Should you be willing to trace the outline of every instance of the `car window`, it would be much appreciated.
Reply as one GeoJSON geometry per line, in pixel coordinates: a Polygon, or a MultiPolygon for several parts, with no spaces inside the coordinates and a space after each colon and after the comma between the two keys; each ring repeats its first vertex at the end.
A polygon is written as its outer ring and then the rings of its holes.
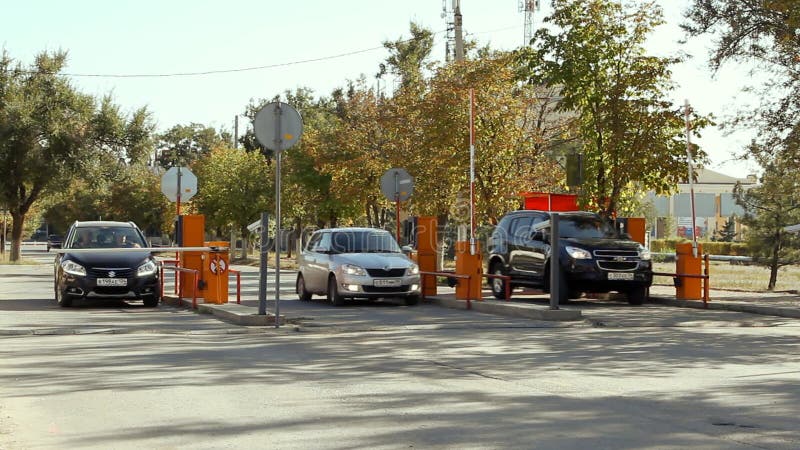
{"type": "Polygon", "coordinates": [[[401,249],[391,234],[384,232],[372,231],[368,230],[364,231],[349,231],[344,231],[331,233],[331,250],[337,253],[400,253],[401,249]]]}
{"type": "Polygon", "coordinates": [[[331,238],[330,233],[326,232],[320,234],[319,240],[315,246],[313,251],[320,252],[326,252],[330,250],[331,246],[331,238]]]}
{"type": "Polygon", "coordinates": [[[531,227],[533,220],[533,218],[529,216],[525,216],[514,219],[511,225],[511,232],[513,241],[525,240],[530,238],[531,232],[531,227]]]}
{"type": "Polygon", "coordinates": [[[100,226],[95,227],[80,227],[76,229],[74,239],[71,245],[72,248],[139,248],[146,247],[146,244],[139,233],[138,234],[134,228],[128,227],[100,226]]]}
{"type": "Polygon", "coordinates": [[[316,233],[311,236],[311,237],[309,241],[306,246],[306,250],[309,251],[314,251],[316,246],[319,242],[323,233],[316,233]]]}
{"type": "Polygon", "coordinates": [[[588,217],[563,217],[559,222],[559,235],[563,238],[618,238],[617,233],[609,223],[598,217],[586,216],[588,217]]]}

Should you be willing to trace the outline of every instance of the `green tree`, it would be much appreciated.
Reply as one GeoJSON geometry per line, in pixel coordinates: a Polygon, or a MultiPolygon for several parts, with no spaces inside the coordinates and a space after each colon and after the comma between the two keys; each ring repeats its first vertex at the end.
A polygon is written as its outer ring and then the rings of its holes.
{"type": "Polygon", "coordinates": [[[161,167],[168,168],[175,166],[191,166],[194,161],[209,153],[214,149],[220,147],[227,147],[233,139],[227,131],[218,131],[211,127],[195,123],[187,125],[176,125],[157,136],[157,145],[158,153],[157,162],[161,167]]]}
{"type": "Polygon", "coordinates": [[[742,223],[747,226],[746,238],[751,254],[756,262],[770,268],[770,274],[767,289],[773,290],[777,281],[778,269],[783,266],[800,263],[800,237],[795,233],[785,232],[784,227],[800,223],[800,179],[797,174],[797,168],[800,161],[792,151],[778,151],[778,157],[774,155],[775,151],[765,151],[754,144],[750,151],[755,154],[766,155],[760,162],[764,168],[759,185],[744,190],[739,184],[734,191],[737,202],[746,210],[742,223]]]}
{"type": "Polygon", "coordinates": [[[418,23],[410,22],[410,28],[411,38],[405,39],[401,38],[394,41],[385,41],[382,45],[391,52],[386,61],[393,73],[401,78],[401,88],[409,88],[421,85],[424,77],[422,71],[425,66],[433,48],[433,32],[429,29],[422,27],[418,23]]]}
{"type": "MultiPolygon", "coordinates": [[[[681,109],[668,100],[667,95],[673,88],[669,67],[679,59],[649,56],[644,49],[645,41],[654,28],[663,23],[661,9],[653,2],[642,3],[633,8],[624,8],[617,2],[609,0],[554,0],[554,13],[544,20],[554,26],[555,32],[550,27],[538,29],[533,41],[533,49],[520,51],[521,60],[527,67],[527,81],[533,84],[560,88],[559,110],[576,115],[586,177],[582,189],[582,202],[610,218],[617,209],[622,197],[634,190],[653,190],[658,193],[669,192],[685,177],[687,155],[683,136],[684,124],[681,109]]],[[[709,123],[708,119],[693,115],[694,130],[699,130],[709,123]]],[[[705,160],[705,153],[695,147],[692,156],[697,162],[705,160]]]]}
{"type": "Polygon", "coordinates": [[[85,159],[86,144],[91,137],[90,123],[94,109],[94,98],[80,93],[63,77],[57,74],[65,67],[67,55],[65,51],[39,53],[32,65],[26,67],[14,62],[5,51],[0,58],[0,172],[4,174],[0,179],[0,202],[6,206],[13,218],[12,231],[13,244],[10,259],[15,262],[20,256],[20,245],[26,216],[35,202],[48,192],[59,189],[71,173],[80,167],[80,163],[85,159]]]}
{"type": "Polygon", "coordinates": [[[198,192],[193,200],[194,205],[198,212],[205,215],[207,228],[227,229],[231,227],[241,233],[245,240],[248,235],[247,225],[258,219],[262,211],[267,211],[273,201],[273,191],[274,175],[267,166],[262,154],[254,152],[246,152],[229,148],[217,148],[198,161],[194,169],[198,179],[198,192]]]}
{"type": "Polygon", "coordinates": [[[722,229],[715,232],[712,240],[723,242],[733,242],[737,234],[735,230],[736,221],[734,216],[730,216],[726,221],[722,229]]]}

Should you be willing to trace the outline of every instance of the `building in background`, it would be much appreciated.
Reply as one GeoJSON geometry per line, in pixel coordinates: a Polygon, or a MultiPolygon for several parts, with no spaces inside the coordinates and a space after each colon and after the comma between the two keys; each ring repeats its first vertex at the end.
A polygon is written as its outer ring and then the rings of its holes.
{"type": "Polygon", "coordinates": [[[678,193],[671,196],[657,196],[653,194],[649,196],[657,213],[657,219],[650,231],[651,238],[667,238],[682,237],[691,239],[696,232],[698,239],[710,239],[719,231],[723,229],[730,218],[734,217],[736,235],[741,236],[742,226],[739,220],[744,214],[743,208],[736,204],[733,194],[734,188],[738,182],[746,188],[756,185],[757,179],[755,175],[742,178],[731,177],[709,169],[700,168],[696,170],[697,180],[694,184],[695,202],[696,229],[692,230],[692,219],[689,183],[678,184],[678,193]]]}

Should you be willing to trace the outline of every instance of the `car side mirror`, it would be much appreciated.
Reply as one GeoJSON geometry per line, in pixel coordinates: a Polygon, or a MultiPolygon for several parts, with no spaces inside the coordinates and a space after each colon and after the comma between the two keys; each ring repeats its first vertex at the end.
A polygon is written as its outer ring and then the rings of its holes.
{"type": "Polygon", "coordinates": [[[544,234],[541,230],[537,230],[532,234],[531,239],[535,241],[544,241],[545,239],[544,234]]]}
{"type": "Polygon", "coordinates": [[[407,245],[403,246],[401,248],[402,253],[408,256],[409,256],[413,253],[413,249],[411,246],[407,245]]]}

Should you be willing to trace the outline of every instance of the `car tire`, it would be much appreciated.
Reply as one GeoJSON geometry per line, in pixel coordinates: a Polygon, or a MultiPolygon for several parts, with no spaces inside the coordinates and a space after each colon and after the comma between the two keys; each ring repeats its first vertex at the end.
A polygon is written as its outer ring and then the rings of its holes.
{"type": "Polygon", "coordinates": [[[67,296],[64,290],[60,289],[56,285],[55,290],[55,298],[59,306],[63,308],[72,307],[72,299],[67,296]]]}
{"type": "Polygon", "coordinates": [[[304,278],[302,274],[298,273],[296,284],[296,293],[298,294],[299,300],[304,301],[310,301],[312,297],[312,294],[306,290],[305,285],[304,278]]]}
{"type": "Polygon", "coordinates": [[[340,306],[344,305],[344,297],[339,293],[335,276],[331,275],[328,281],[327,300],[334,306],[340,306]]]}
{"type": "Polygon", "coordinates": [[[627,291],[627,300],[630,305],[641,305],[644,303],[646,295],[646,288],[643,286],[638,286],[640,287],[633,288],[627,291]]]}
{"type": "Polygon", "coordinates": [[[152,308],[153,307],[157,307],[159,303],[160,299],[160,297],[158,293],[149,296],[143,297],[143,303],[144,307],[152,308]]]}
{"type": "Polygon", "coordinates": [[[411,295],[413,296],[409,296],[404,299],[404,302],[406,306],[413,306],[418,304],[420,299],[421,298],[417,295],[411,295]]]}
{"type": "MultiPolygon", "coordinates": [[[[505,280],[498,278],[490,278],[489,281],[492,293],[495,298],[503,300],[506,299],[505,286],[505,280]]],[[[501,264],[498,261],[492,264],[489,273],[495,275],[505,275],[504,271],[501,264]]]]}

